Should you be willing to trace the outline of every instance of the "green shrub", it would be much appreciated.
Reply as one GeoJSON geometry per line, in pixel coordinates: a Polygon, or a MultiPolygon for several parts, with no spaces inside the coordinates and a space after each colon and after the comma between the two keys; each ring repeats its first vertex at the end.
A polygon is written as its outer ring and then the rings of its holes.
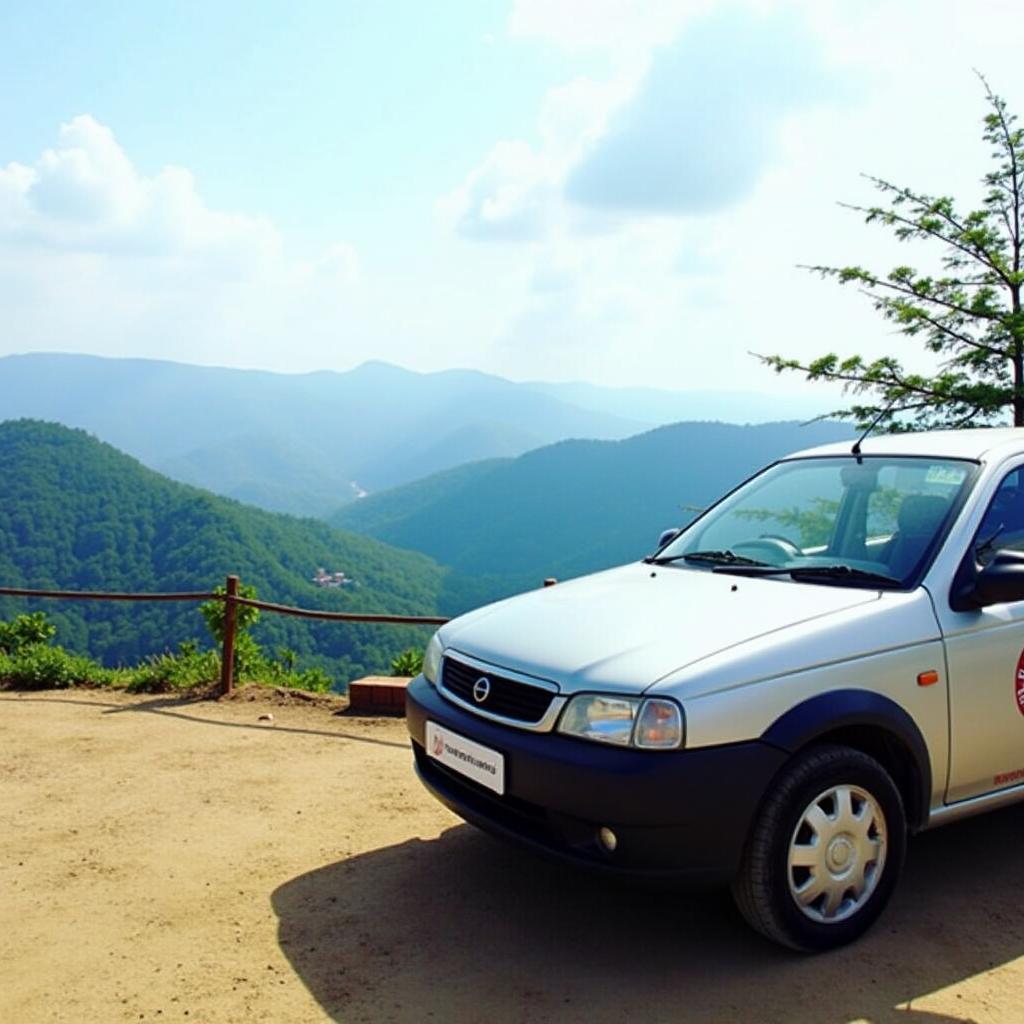
{"type": "Polygon", "coordinates": [[[248,633],[240,632],[236,635],[233,654],[235,678],[240,681],[246,678],[252,678],[265,671],[268,664],[276,664],[265,657],[258,642],[248,633]]]}
{"type": "Polygon", "coordinates": [[[72,654],[61,648],[51,647],[44,643],[36,643],[20,647],[15,654],[0,653],[0,680],[6,685],[14,688],[35,690],[40,689],[63,688],[75,685],[108,685],[113,681],[115,673],[98,665],[89,658],[72,654]]]}
{"type": "Polygon", "coordinates": [[[220,659],[217,651],[200,651],[195,641],[187,641],[180,644],[177,654],[167,653],[151,657],[138,666],[124,671],[127,689],[132,692],[145,692],[156,693],[176,691],[211,685],[219,679],[220,669],[220,659]]]}
{"type": "Polygon", "coordinates": [[[40,644],[46,644],[56,635],[56,626],[49,622],[44,612],[19,615],[10,623],[0,622],[0,653],[15,654],[24,647],[40,644]]]}
{"type": "Polygon", "coordinates": [[[244,667],[236,677],[238,682],[250,682],[262,685],[304,690],[321,693],[331,690],[333,683],[333,678],[317,666],[300,671],[295,670],[293,661],[289,659],[278,661],[265,657],[257,646],[246,660],[244,667]]]}
{"type": "MultiPolygon", "coordinates": [[[[227,601],[215,599],[201,605],[199,610],[216,645],[221,648],[224,642],[227,601]]],[[[260,610],[246,605],[235,605],[235,659],[238,666],[241,649],[249,635],[249,631],[260,619],[260,610]]],[[[240,583],[237,596],[250,600],[256,600],[258,596],[255,586],[240,583]]],[[[213,594],[222,596],[227,593],[224,585],[215,587],[213,594]]]]}
{"type": "Polygon", "coordinates": [[[330,691],[333,685],[333,678],[320,668],[314,667],[305,670],[296,675],[295,688],[316,693],[324,693],[330,691]]]}
{"type": "MultiPolygon", "coordinates": [[[[132,692],[163,693],[211,687],[219,680],[221,667],[219,650],[201,650],[195,640],[181,642],[176,653],[167,652],[150,657],[137,666],[107,669],[89,659],[48,644],[57,631],[43,612],[19,616],[10,623],[0,622],[0,685],[23,689],[63,688],[75,685],[99,685],[123,687],[132,692]]],[[[259,616],[258,609],[239,607],[234,659],[236,680],[323,693],[333,688],[333,678],[317,666],[297,671],[297,652],[285,647],[278,649],[278,659],[268,658],[248,631],[259,616]]],[[[223,638],[224,602],[212,601],[201,607],[212,635],[221,643],[223,638]]],[[[255,598],[257,592],[251,587],[241,587],[240,594],[255,598]]]]}
{"type": "Polygon", "coordinates": [[[416,676],[422,671],[423,659],[423,652],[415,649],[407,649],[395,657],[391,663],[392,674],[398,676],[416,676]]]}

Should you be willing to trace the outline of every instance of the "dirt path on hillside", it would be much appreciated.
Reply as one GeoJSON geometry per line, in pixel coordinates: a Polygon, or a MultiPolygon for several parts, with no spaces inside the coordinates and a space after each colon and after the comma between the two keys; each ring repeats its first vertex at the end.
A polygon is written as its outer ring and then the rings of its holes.
{"type": "Polygon", "coordinates": [[[143,1021],[234,1022],[509,1022],[736,1021],[823,1024],[967,1021],[1021,1023],[1024,1014],[1024,807],[925,835],[912,843],[907,872],[894,904],[875,931],[849,950],[807,959],[780,952],[748,931],[720,895],[681,896],[614,886],[499,846],[455,819],[423,793],[413,775],[402,721],[348,719],[314,707],[281,707],[249,703],[189,703],[86,692],[0,695],[0,1021],[11,1024],[143,1021]]]}

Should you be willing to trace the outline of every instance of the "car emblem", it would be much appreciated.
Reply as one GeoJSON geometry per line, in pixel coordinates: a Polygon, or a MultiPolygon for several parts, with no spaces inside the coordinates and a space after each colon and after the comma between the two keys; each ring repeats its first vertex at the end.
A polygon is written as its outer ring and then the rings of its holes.
{"type": "Polygon", "coordinates": [[[474,700],[478,703],[482,703],[486,701],[491,691],[491,681],[485,676],[477,679],[473,686],[472,693],[474,700]]]}

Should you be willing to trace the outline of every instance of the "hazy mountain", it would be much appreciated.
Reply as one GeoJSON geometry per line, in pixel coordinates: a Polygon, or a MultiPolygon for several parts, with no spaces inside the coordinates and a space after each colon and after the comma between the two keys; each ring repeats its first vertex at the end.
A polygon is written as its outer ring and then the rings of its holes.
{"type": "Polygon", "coordinates": [[[458,370],[422,374],[381,363],[368,363],[344,373],[322,372],[298,375],[194,366],[161,361],[38,354],[0,358],[0,419],[34,417],[83,428],[174,478],[279,511],[321,515],[365,491],[376,492],[471,460],[514,455],[567,438],[620,439],[662,422],[705,416],[746,421],[809,414],[821,406],[810,401],[794,409],[794,400],[720,393],[600,388],[582,384],[517,383],[474,371],[458,370]]]}
{"type": "Polygon", "coordinates": [[[790,419],[810,420],[833,407],[826,393],[809,388],[805,395],[783,395],[766,392],[706,390],[669,390],[648,388],[602,387],[583,382],[561,383],[533,382],[528,386],[565,402],[654,426],[683,421],[714,421],[743,424],[775,421],[790,419]]]}
{"type": "MultiPolygon", "coordinates": [[[[168,480],[86,433],[53,424],[25,420],[0,423],[0,584],[11,587],[140,591],[209,590],[235,572],[268,600],[327,609],[435,615],[448,573],[422,554],[395,550],[375,540],[335,530],[321,522],[268,513],[168,480]],[[345,572],[356,584],[336,590],[320,589],[310,581],[317,567],[345,572]]],[[[179,640],[206,635],[195,605],[46,601],[38,604],[59,623],[59,642],[112,664],[173,648],[179,640]]],[[[386,669],[393,655],[408,646],[425,643],[425,629],[318,623],[265,615],[257,627],[257,636],[272,648],[285,644],[308,658],[323,659],[341,676],[386,669]]],[[[0,597],[0,619],[25,610],[26,602],[0,597]]]]}
{"type": "Polygon", "coordinates": [[[568,436],[620,437],[635,432],[639,424],[577,407],[497,378],[462,370],[424,375],[373,362],[346,373],[283,374],[192,366],[156,361],[61,355],[31,355],[0,358],[0,418],[35,417],[84,428],[163,472],[229,496],[245,496],[280,510],[318,512],[352,499],[361,487],[371,491],[401,483],[466,460],[496,454],[514,454],[568,436]]]}
{"type": "Polygon", "coordinates": [[[261,508],[301,515],[321,514],[356,496],[353,484],[319,451],[293,437],[270,434],[230,437],[221,442],[200,447],[181,455],[154,461],[154,468],[173,479],[191,483],[261,508]]]}
{"type": "Polygon", "coordinates": [[[365,533],[397,546],[420,551],[457,570],[458,578],[449,581],[445,602],[462,608],[538,584],[546,576],[568,577],[637,558],[651,551],[661,530],[690,520],[693,507],[704,507],[766,463],[794,450],[853,436],[849,426],[824,421],[804,426],[788,422],[750,426],[709,423],[682,423],[661,428],[621,441],[566,441],[510,459],[479,462],[359,501],[329,517],[334,525],[365,533]]]}

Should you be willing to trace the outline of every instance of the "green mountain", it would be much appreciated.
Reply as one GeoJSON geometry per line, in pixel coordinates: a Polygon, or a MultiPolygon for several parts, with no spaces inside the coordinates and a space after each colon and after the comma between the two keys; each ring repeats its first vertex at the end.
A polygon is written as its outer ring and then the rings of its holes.
{"type": "Polygon", "coordinates": [[[157,460],[155,467],[162,474],[265,509],[302,516],[314,515],[332,509],[355,495],[352,485],[334,473],[322,455],[296,439],[265,434],[232,437],[197,448],[178,456],[157,460]]]}
{"type": "MultiPolygon", "coordinates": [[[[661,529],[680,523],[763,464],[795,449],[851,436],[849,428],[833,423],[736,426],[714,423],[679,423],[620,441],[566,441],[518,456],[470,463],[345,506],[327,523],[266,512],[169,480],[83,432],[35,420],[0,422],[0,585],[40,588],[146,591],[209,590],[234,571],[270,601],[336,610],[448,615],[538,584],[547,576],[565,578],[640,557],[651,550],[661,529]],[[328,591],[310,581],[317,567],[345,573],[356,585],[328,591]]],[[[32,606],[47,610],[59,627],[58,642],[111,664],[132,662],[205,632],[195,605],[43,601],[32,606]]],[[[425,642],[426,629],[321,623],[264,615],[256,629],[257,639],[272,650],[285,645],[297,651],[304,665],[320,664],[341,679],[384,669],[398,650],[425,642]]],[[[28,602],[0,597],[0,619],[26,609],[28,602]]]]}
{"type": "Polygon", "coordinates": [[[715,392],[604,388],[581,384],[520,383],[465,369],[421,374],[376,361],[342,373],[280,374],[137,359],[109,359],[83,355],[33,354],[0,358],[0,419],[35,418],[82,428],[175,479],[272,510],[322,516],[365,491],[378,492],[472,460],[515,455],[568,438],[622,439],[663,423],[707,418],[754,422],[786,416],[813,417],[824,398],[715,392]]]}
{"type": "Polygon", "coordinates": [[[570,436],[623,437],[642,429],[644,424],[575,406],[558,398],[499,378],[468,371],[420,374],[382,363],[368,363],[344,373],[279,374],[135,359],[109,359],[81,355],[37,354],[0,358],[0,417],[42,419],[85,429],[166,475],[226,496],[257,502],[271,510],[310,515],[326,513],[360,493],[394,486],[475,458],[514,454],[570,436]]]}
{"type": "MultiPolygon", "coordinates": [[[[394,550],[375,540],[339,531],[321,522],[265,512],[168,480],[84,432],[36,420],[0,422],[0,585],[31,588],[142,591],[210,590],[232,572],[257,587],[261,598],[282,603],[344,611],[436,614],[447,572],[422,554],[394,550]],[[355,584],[330,591],[310,582],[317,567],[345,573],[355,584]]],[[[205,637],[205,627],[194,604],[43,601],[31,605],[46,611],[59,626],[58,642],[113,666],[172,648],[182,639],[205,637]]],[[[386,668],[395,652],[425,643],[425,628],[318,623],[264,614],[254,635],[271,649],[288,645],[307,664],[320,664],[342,679],[386,668]]],[[[0,597],[0,619],[26,610],[26,601],[0,597]]]]}
{"type": "Polygon", "coordinates": [[[792,451],[853,436],[848,425],[826,422],[804,425],[790,422],[745,426],[711,423],[678,423],[620,441],[566,441],[510,459],[479,462],[356,502],[339,510],[329,519],[333,525],[424,553],[457,571],[447,581],[441,600],[449,610],[460,610],[540,583],[546,577],[566,578],[635,559],[651,551],[661,531],[693,519],[693,512],[721,496],[760,467],[792,451]]]}

